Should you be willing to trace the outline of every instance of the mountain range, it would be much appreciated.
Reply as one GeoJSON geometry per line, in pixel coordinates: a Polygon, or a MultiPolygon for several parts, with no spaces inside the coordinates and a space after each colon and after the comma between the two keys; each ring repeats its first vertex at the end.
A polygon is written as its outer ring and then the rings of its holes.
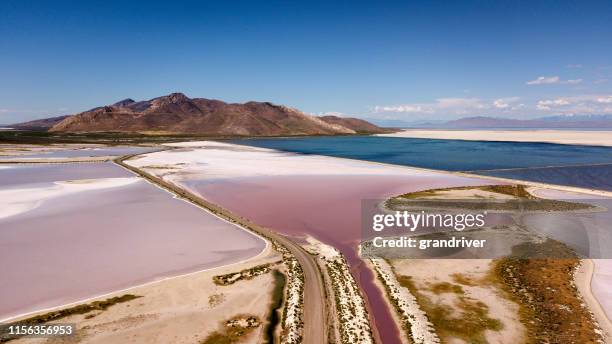
{"type": "Polygon", "coordinates": [[[506,128],[511,129],[603,129],[607,130],[612,129],[612,115],[557,115],[537,118],[533,119],[514,119],[482,116],[468,117],[447,121],[433,119],[431,120],[408,121],[404,120],[383,120],[369,119],[369,121],[381,126],[391,126],[399,128],[447,129],[502,129],[506,128]]]}
{"type": "Polygon", "coordinates": [[[328,135],[370,133],[381,133],[389,131],[361,119],[330,116],[319,117],[306,114],[298,110],[266,102],[228,103],[218,100],[199,98],[190,98],[180,92],[143,101],[135,101],[128,98],[110,105],[98,107],[77,114],[37,120],[11,125],[15,129],[27,129],[46,130],[57,133],[81,133],[104,132],[158,134],[187,134],[211,136],[273,136],[296,135],[328,135]]]}
{"type": "Polygon", "coordinates": [[[42,119],[10,125],[13,129],[44,130],[60,133],[116,132],[121,133],[166,134],[187,134],[209,136],[272,136],[317,135],[370,134],[394,131],[382,127],[407,128],[470,129],[602,129],[607,130],[612,129],[612,115],[562,115],[543,117],[532,119],[515,119],[481,116],[463,118],[447,121],[434,119],[428,120],[411,121],[374,118],[366,119],[332,116],[313,116],[292,108],[267,102],[227,103],[219,100],[200,98],[190,98],[181,93],[174,93],[144,101],[135,101],[128,98],[110,105],[98,107],[76,114],[42,119]]]}
{"type": "Polygon", "coordinates": [[[562,115],[558,116],[552,116],[526,120],[478,116],[479,117],[469,117],[451,121],[445,123],[440,127],[447,128],[466,129],[475,128],[509,128],[526,129],[530,128],[555,129],[608,129],[612,128],[612,116],[608,115],[575,115],[573,116],[562,115]]]}

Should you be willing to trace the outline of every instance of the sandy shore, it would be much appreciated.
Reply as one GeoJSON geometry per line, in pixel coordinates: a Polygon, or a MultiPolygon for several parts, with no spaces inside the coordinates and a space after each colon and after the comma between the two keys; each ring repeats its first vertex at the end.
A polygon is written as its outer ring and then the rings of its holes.
{"type": "Polygon", "coordinates": [[[564,144],[581,145],[612,146],[612,131],[584,131],[562,130],[430,130],[408,129],[396,133],[384,134],[379,134],[376,136],[413,138],[450,139],[476,141],[499,141],[522,142],[540,142],[564,144]]]}
{"type": "MultiPolygon", "coordinates": [[[[103,311],[95,311],[80,315],[73,315],[56,322],[61,323],[75,323],[77,327],[77,337],[70,337],[70,342],[89,343],[120,343],[124,342],[137,343],[196,343],[206,338],[211,332],[221,330],[225,321],[238,315],[254,315],[263,321],[269,310],[273,281],[271,273],[261,275],[251,280],[245,280],[226,286],[220,286],[213,283],[212,276],[235,272],[261,264],[277,262],[282,258],[269,244],[265,251],[255,257],[242,262],[200,272],[192,273],[112,293],[99,298],[88,300],[90,302],[128,294],[136,295],[141,297],[127,302],[114,305],[103,311]]],[[[263,326],[260,326],[245,338],[244,343],[260,343],[263,333],[263,326]]],[[[24,339],[16,340],[15,343],[45,343],[46,339],[24,339]]]]}
{"type": "Polygon", "coordinates": [[[593,295],[592,290],[593,279],[595,270],[595,265],[593,260],[589,259],[583,259],[579,268],[575,274],[575,284],[581,295],[590,309],[604,334],[607,343],[612,343],[612,323],[597,298],[593,295]]]}

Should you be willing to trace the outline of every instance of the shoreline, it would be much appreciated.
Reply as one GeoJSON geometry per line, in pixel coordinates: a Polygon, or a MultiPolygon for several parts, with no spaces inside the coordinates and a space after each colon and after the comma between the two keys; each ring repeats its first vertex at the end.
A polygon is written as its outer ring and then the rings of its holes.
{"type": "Polygon", "coordinates": [[[589,131],[583,130],[530,129],[505,130],[505,129],[436,129],[403,129],[397,133],[381,134],[376,134],[373,136],[404,138],[452,140],[471,141],[506,142],[539,143],[543,143],[571,145],[612,147],[612,131],[598,130],[589,131]]]}
{"type": "Polygon", "coordinates": [[[110,296],[114,294],[126,292],[139,288],[148,286],[175,279],[183,278],[202,273],[218,269],[230,268],[233,266],[241,265],[266,256],[269,252],[271,248],[271,244],[268,240],[264,239],[266,245],[263,250],[256,255],[252,257],[239,261],[214,267],[199,270],[172,276],[163,277],[158,279],[121,289],[115,290],[107,293],[68,303],[60,306],[56,306],[17,315],[2,319],[0,319],[0,323],[18,321],[24,318],[41,313],[45,313],[89,302],[110,296]]]}
{"type": "MultiPolygon", "coordinates": [[[[457,171],[452,171],[407,165],[403,165],[381,162],[351,158],[331,156],[319,154],[310,154],[310,156],[315,156],[334,159],[338,159],[385,166],[396,168],[403,168],[426,172],[441,173],[449,175],[460,176],[484,180],[498,181],[508,183],[522,184],[526,185],[576,193],[607,197],[612,198],[612,191],[601,190],[597,189],[590,189],[564,185],[535,182],[524,180],[498,177],[475,174],[469,172],[457,171]]],[[[250,146],[245,144],[221,142],[224,144],[267,150],[271,152],[277,152],[292,154],[300,154],[293,152],[260,147],[250,146]]],[[[171,146],[169,147],[188,148],[193,148],[198,146],[171,146]]]]}
{"type": "MultiPolygon", "coordinates": [[[[52,320],[49,324],[66,323],[74,323],[77,329],[78,341],[90,343],[124,342],[127,337],[141,343],[149,343],[157,341],[167,343],[182,343],[186,344],[204,341],[214,333],[223,331],[224,325],[228,320],[250,316],[256,317],[262,326],[268,317],[273,290],[272,285],[274,281],[272,270],[255,276],[250,279],[243,279],[238,283],[223,285],[215,283],[215,277],[252,270],[261,266],[269,266],[281,268],[281,254],[271,246],[267,251],[244,262],[165,280],[132,289],[128,292],[121,292],[86,303],[81,306],[90,306],[90,310],[84,313],[69,313],[64,317],[52,320]],[[135,296],[135,300],[122,303],[118,303],[102,309],[95,308],[98,303],[127,296],[135,296]]],[[[264,335],[264,326],[253,327],[253,333],[243,336],[246,344],[260,342],[264,335]]],[[[39,340],[22,337],[14,341],[18,343],[44,342],[46,339],[39,340]]],[[[40,315],[54,314],[53,312],[40,315]]]]}
{"type": "Polygon", "coordinates": [[[604,340],[608,343],[612,342],[612,324],[601,304],[597,299],[597,298],[592,292],[591,286],[595,270],[595,265],[592,259],[580,259],[581,263],[578,269],[574,273],[574,283],[583,299],[594,316],[594,320],[596,321],[603,333],[604,340]]]}

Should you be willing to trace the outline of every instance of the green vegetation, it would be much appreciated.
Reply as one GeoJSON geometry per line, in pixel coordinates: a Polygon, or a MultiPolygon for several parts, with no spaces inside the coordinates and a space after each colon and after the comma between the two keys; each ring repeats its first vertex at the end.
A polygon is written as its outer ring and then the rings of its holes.
{"type": "Polygon", "coordinates": [[[281,314],[284,297],[284,292],[286,283],[286,279],[283,273],[277,270],[273,270],[272,275],[274,279],[274,288],[272,292],[272,299],[270,307],[270,311],[264,331],[266,338],[267,343],[276,343],[275,336],[275,331],[277,327],[281,322],[281,314]]]}
{"type": "Polygon", "coordinates": [[[160,143],[217,138],[224,138],[222,137],[215,137],[195,135],[163,134],[123,133],[102,132],[94,133],[53,133],[45,131],[0,131],[0,142],[5,143],[38,144],[71,143],[86,143],[113,144],[131,144],[160,143]]]}
{"type": "Polygon", "coordinates": [[[525,186],[520,184],[516,185],[488,185],[479,187],[480,190],[496,193],[513,196],[517,198],[524,199],[540,199],[527,191],[525,186]]]}
{"type": "Polygon", "coordinates": [[[499,331],[503,326],[499,320],[489,317],[488,312],[488,306],[482,302],[473,299],[465,295],[463,288],[459,285],[453,284],[446,282],[432,284],[427,290],[435,294],[452,293],[456,295],[456,301],[453,306],[447,305],[440,302],[435,303],[421,290],[416,286],[411,276],[396,275],[397,279],[401,286],[407,288],[416,299],[419,305],[433,325],[442,342],[446,342],[450,339],[454,338],[458,338],[470,343],[478,344],[487,342],[484,334],[486,330],[499,331]]]}
{"type": "Polygon", "coordinates": [[[459,294],[463,294],[464,292],[463,288],[459,285],[455,284],[452,284],[448,282],[439,282],[430,285],[430,291],[431,291],[436,294],[451,293],[459,294]]]}
{"type": "Polygon", "coordinates": [[[495,185],[473,186],[456,187],[432,189],[408,193],[397,196],[397,198],[414,199],[420,199],[435,196],[442,192],[460,190],[478,190],[512,196],[523,199],[539,199],[527,191],[525,185],[519,184],[514,185],[495,185]]]}
{"type": "Polygon", "coordinates": [[[519,184],[515,185],[491,185],[479,186],[457,187],[426,190],[408,193],[393,197],[386,201],[385,206],[392,210],[399,210],[404,207],[414,207],[434,209],[449,209],[507,211],[570,211],[590,209],[596,209],[593,205],[581,203],[539,198],[529,193],[524,185],[519,184]],[[439,196],[443,193],[461,190],[478,190],[497,194],[505,196],[512,196],[512,199],[490,199],[476,196],[472,199],[468,199],[458,196],[455,200],[450,196],[446,199],[433,199],[434,196],[439,196]]]}
{"type": "MultiPolygon", "coordinates": [[[[232,136],[220,135],[176,134],[178,133],[158,132],[127,133],[111,132],[71,133],[59,133],[43,131],[27,130],[9,130],[7,131],[0,131],[0,143],[40,144],[69,143],[80,143],[117,144],[140,144],[163,143],[189,141],[237,139],[247,139],[255,136],[242,136],[236,135],[232,136]]],[[[291,137],[316,136],[347,136],[370,135],[370,133],[360,133],[356,134],[314,135],[291,135],[291,137]]],[[[285,137],[288,135],[281,135],[279,136],[262,136],[265,137],[285,137]]]]}
{"type": "MultiPolygon", "coordinates": [[[[48,322],[62,319],[73,315],[86,314],[93,311],[103,311],[116,304],[128,302],[141,297],[136,295],[128,294],[110,298],[105,300],[92,302],[87,304],[83,304],[68,308],[50,312],[21,320],[7,325],[32,325],[43,324],[48,322]]],[[[6,342],[19,337],[14,337],[10,338],[4,338],[0,339],[0,343],[6,342]]]]}
{"type": "Polygon", "coordinates": [[[115,297],[100,301],[96,301],[86,304],[79,305],[72,307],[39,315],[19,321],[18,323],[22,325],[29,325],[46,323],[47,322],[61,319],[72,315],[88,313],[92,311],[103,311],[116,304],[127,302],[142,297],[136,295],[128,294],[115,297]]]}
{"type": "Polygon", "coordinates": [[[238,343],[255,329],[261,325],[260,321],[254,316],[238,316],[224,322],[222,330],[211,333],[207,338],[200,342],[200,344],[233,344],[238,343]]]}
{"type": "Polygon", "coordinates": [[[225,286],[230,285],[242,280],[249,280],[254,278],[257,276],[267,273],[271,271],[271,266],[277,263],[267,263],[250,268],[242,270],[241,271],[227,274],[214,276],[213,279],[214,283],[221,286],[225,286]]]}
{"type": "Polygon", "coordinates": [[[452,277],[454,282],[465,286],[475,286],[477,285],[477,281],[476,281],[472,278],[459,273],[455,273],[450,276],[452,277]]]}
{"type": "Polygon", "coordinates": [[[519,313],[521,322],[527,327],[528,343],[594,343],[601,339],[597,331],[588,309],[583,307],[583,303],[573,283],[573,275],[580,262],[574,253],[566,246],[549,238],[545,243],[525,243],[517,246],[513,251],[512,256],[497,260],[490,279],[495,282],[500,283],[511,299],[518,303],[520,307],[519,313]],[[526,252],[532,257],[534,252],[539,253],[542,258],[532,259],[519,258],[526,252]]]}

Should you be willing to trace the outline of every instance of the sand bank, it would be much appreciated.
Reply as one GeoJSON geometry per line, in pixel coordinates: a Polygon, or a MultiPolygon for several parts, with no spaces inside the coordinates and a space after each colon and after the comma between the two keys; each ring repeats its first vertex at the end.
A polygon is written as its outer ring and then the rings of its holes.
{"type": "MultiPolygon", "coordinates": [[[[592,291],[593,293],[599,301],[607,315],[609,320],[612,316],[612,288],[609,287],[612,285],[612,260],[608,259],[594,259],[592,260],[594,267],[593,276],[591,284],[592,291]]],[[[612,325],[611,328],[610,334],[612,339],[612,325]]]]}
{"type": "Polygon", "coordinates": [[[522,142],[540,142],[564,144],[579,145],[612,146],[612,131],[591,131],[557,130],[431,130],[409,129],[395,133],[385,134],[377,134],[377,136],[394,137],[419,138],[440,139],[448,139],[478,141],[499,141],[522,142]]]}
{"type": "MultiPolygon", "coordinates": [[[[583,259],[579,268],[575,273],[575,284],[579,292],[593,314],[595,319],[603,332],[607,342],[612,342],[612,323],[610,320],[608,315],[602,305],[602,301],[609,303],[612,292],[609,291],[610,288],[606,288],[602,290],[603,294],[597,295],[600,297],[596,297],[594,292],[594,284],[597,283],[601,285],[601,280],[597,282],[594,281],[596,266],[595,262],[603,263],[603,260],[599,260],[583,259]]],[[[608,262],[607,266],[608,270],[612,266],[608,262]]],[[[609,275],[607,283],[610,283],[610,277],[609,275]]]]}
{"type": "MultiPolygon", "coordinates": [[[[117,343],[124,342],[129,338],[130,343],[195,343],[205,339],[211,332],[223,329],[223,322],[233,317],[246,314],[255,316],[264,321],[269,311],[273,281],[271,274],[264,274],[250,280],[245,280],[226,286],[220,286],[213,283],[213,276],[235,272],[255,266],[280,260],[280,255],[268,246],[261,254],[242,262],[171,278],[141,286],[115,292],[98,298],[86,300],[90,302],[128,294],[142,296],[129,302],[114,305],[103,311],[96,311],[81,315],[74,315],[56,322],[61,323],[75,323],[77,327],[77,338],[79,343],[117,343]]],[[[240,343],[262,343],[263,326],[259,326],[240,343]]],[[[47,339],[24,339],[16,340],[15,343],[46,343],[47,339]]]]}

